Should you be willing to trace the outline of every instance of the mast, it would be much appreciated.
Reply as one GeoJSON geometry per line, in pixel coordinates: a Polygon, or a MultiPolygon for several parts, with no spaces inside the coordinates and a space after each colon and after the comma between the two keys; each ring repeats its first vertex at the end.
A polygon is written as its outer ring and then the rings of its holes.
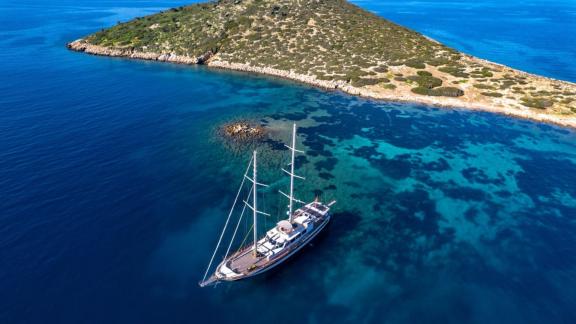
{"type": "Polygon", "coordinates": [[[254,150],[253,155],[253,204],[252,208],[253,212],[253,226],[254,252],[254,256],[258,255],[257,254],[257,213],[258,215],[257,208],[257,183],[258,185],[257,178],[257,152],[258,151],[254,150]]]}
{"type": "Polygon", "coordinates": [[[294,174],[295,157],[296,137],[296,125],[294,122],[293,126],[292,141],[291,159],[291,163],[290,182],[290,195],[291,199],[289,199],[289,221],[292,222],[293,206],[293,200],[294,174]]]}
{"type": "MultiPolygon", "coordinates": [[[[232,206],[230,210],[225,224],[223,229],[221,233],[217,244],[212,255],[203,277],[199,284],[203,287],[209,284],[210,280],[206,281],[206,278],[219,248],[229,223],[231,217],[233,213],[239,197],[242,190],[244,186],[245,180],[250,178],[247,176],[251,166],[252,160],[250,160],[245,172],[241,183],[235,198],[232,206]]],[[[226,252],[225,258],[227,257],[230,247],[233,242],[244,211],[240,217],[229,246],[226,252]]]]}
{"type": "Polygon", "coordinates": [[[291,151],[291,156],[290,171],[283,169],[282,170],[287,173],[290,177],[290,188],[289,195],[285,194],[284,192],[280,191],[280,193],[289,199],[289,208],[288,213],[290,223],[294,220],[292,218],[293,216],[293,202],[305,203],[294,197],[294,178],[304,179],[304,177],[299,176],[294,173],[295,165],[295,152],[304,153],[304,152],[296,149],[296,125],[294,122],[293,126],[292,141],[291,146],[285,145],[288,149],[292,150],[291,151]]]}
{"type": "Polygon", "coordinates": [[[257,156],[257,152],[255,149],[253,152],[253,174],[251,178],[246,175],[244,177],[253,183],[252,192],[252,204],[244,200],[245,205],[253,211],[253,253],[256,257],[257,247],[257,215],[260,214],[270,216],[268,213],[262,212],[257,209],[257,186],[268,187],[268,185],[257,182],[257,162],[256,160],[257,156]]]}

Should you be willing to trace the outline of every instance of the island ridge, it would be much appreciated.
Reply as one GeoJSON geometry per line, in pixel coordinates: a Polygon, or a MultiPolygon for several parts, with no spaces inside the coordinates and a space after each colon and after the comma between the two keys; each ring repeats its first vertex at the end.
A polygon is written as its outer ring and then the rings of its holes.
{"type": "Polygon", "coordinates": [[[576,128],[576,84],[530,74],[461,53],[425,36],[393,23],[343,0],[299,0],[285,1],[263,0],[222,0],[172,9],[153,15],[132,20],[98,32],[68,44],[69,49],[98,55],[115,56],[189,64],[205,64],[209,66],[274,75],[330,89],[338,89],[348,93],[378,99],[483,110],[576,128]]]}

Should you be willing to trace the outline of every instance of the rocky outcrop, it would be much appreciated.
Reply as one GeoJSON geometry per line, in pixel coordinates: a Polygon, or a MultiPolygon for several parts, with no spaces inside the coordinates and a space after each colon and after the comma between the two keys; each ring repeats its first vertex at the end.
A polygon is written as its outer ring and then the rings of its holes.
{"type": "Polygon", "coordinates": [[[320,80],[313,76],[300,74],[288,71],[267,67],[255,67],[247,64],[231,63],[215,59],[207,63],[209,66],[214,67],[229,69],[240,71],[258,73],[270,75],[298,81],[328,89],[337,89],[346,87],[348,83],[344,81],[338,81],[320,80]]]}
{"type": "Polygon", "coordinates": [[[221,128],[220,133],[226,138],[235,142],[242,143],[251,142],[265,138],[266,134],[266,130],[262,126],[253,124],[249,122],[245,121],[235,121],[223,125],[221,128]]]}
{"type": "Polygon", "coordinates": [[[199,64],[204,64],[210,60],[210,59],[216,54],[211,51],[208,51],[208,52],[198,57],[196,63],[199,64]]]}
{"type": "Polygon", "coordinates": [[[203,63],[205,60],[213,55],[211,52],[203,55],[197,58],[179,55],[172,53],[162,53],[162,54],[150,52],[144,52],[136,51],[131,48],[110,48],[91,44],[81,39],[67,44],[67,47],[72,50],[96,55],[116,57],[126,57],[136,59],[151,60],[156,61],[169,62],[181,64],[196,64],[203,63]]]}

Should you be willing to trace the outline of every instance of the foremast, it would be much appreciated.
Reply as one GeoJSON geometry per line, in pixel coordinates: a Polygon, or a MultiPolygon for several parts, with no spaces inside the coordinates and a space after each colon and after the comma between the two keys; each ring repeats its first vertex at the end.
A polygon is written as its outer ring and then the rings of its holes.
{"type": "Polygon", "coordinates": [[[283,168],[282,170],[290,176],[290,182],[289,195],[281,191],[279,191],[281,194],[288,198],[289,202],[288,209],[289,207],[288,214],[290,223],[294,220],[292,218],[293,216],[293,203],[296,202],[300,203],[304,203],[303,201],[299,200],[294,197],[294,178],[298,178],[304,180],[305,178],[295,174],[294,170],[295,168],[295,152],[301,153],[305,153],[304,152],[296,149],[296,123],[293,124],[292,141],[291,146],[285,145],[291,152],[290,172],[283,168]]]}
{"type": "Polygon", "coordinates": [[[257,152],[255,149],[253,152],[252,164],[253,166],[253,174],[251,179],[246,173],[245,178],[252,182],[253,186],[252,187],[252,194],[253,198],[252,205],[245,200],[244,201],[245,205],[251,209],[253,213],[253,255],[256,256],[257,254],[257,243],[258,239],[257,228],[257,215],[260,214],[270,216],[269,214],[262,212],[257,209],[257,187],[260,186],[268,187],[268,185],[262,184],[257,182],[257,152]]]}
{"type": "Polygon", "coordinates": [[[254,150],[253,155],[253,162],[254,160],[253,167],[253,204],[252,208],[253,212],[253,236],[254,254],[256,257],[257,247],[257,213],[258,215],[257,206],[257,152],[258,151],[254,150]]]}
{"type": "MultiPolygon", "coordinates": [[[[247,176],[250,170],[250,168],[253,162],[253,159],[251,159],[247,167],[243,178],[235,198],[232,206],[230,210],[223,229],[221,233],[217,244],[214,250],[210,260],[203,277],[199,284],[202,287],[215,283],[217,280],[213,275],[207,280],[208,273],[211,268],[213,262],[221,243],[227,228],[230,220],[235,208],[236,204],[244,186],[245,180],[250,178],[247,176]]],[[[243,216],[244,210],[243,210],[238,221],[237,225],[225,255],[223,259],[226,259],[229,251],[236,235],[237,231],[243,216]]],[[[246,203],[246,201],[243,202],[246,203]]]]}

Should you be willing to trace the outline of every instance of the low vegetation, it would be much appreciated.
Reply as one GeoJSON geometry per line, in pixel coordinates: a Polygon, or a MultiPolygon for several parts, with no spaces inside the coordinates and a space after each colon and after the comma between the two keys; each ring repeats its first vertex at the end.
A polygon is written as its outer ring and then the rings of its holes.
{"type": "Polygon", "coordinates": [[[422,95],[433,96],[457,97],[460,97],[464,95],[464,91],[458,88],[452,87],[444,87],[432,88],[432,89],[420,86],[413,89],[412,90],[414,93],[422,95]]]}
{"type": "Polygon", "coordinates": [[[516,101],[516,109],[534,109],[556,114],[574,113],[576,106],[574,86],[566,83],[536,78],[505,67],[474,59],[413,31],[386,20],[343,0],[221,0],[171,9],[154,15],[138,18],[95,33],[85,38],[86,42],[108,48],[147,53],[170,54],[192,57],[206,56],[219,61],[294,72],[320,80],[344,82],[354,87],[427,96],[463,97],[499,106],[504,97],[516,101]]]}

